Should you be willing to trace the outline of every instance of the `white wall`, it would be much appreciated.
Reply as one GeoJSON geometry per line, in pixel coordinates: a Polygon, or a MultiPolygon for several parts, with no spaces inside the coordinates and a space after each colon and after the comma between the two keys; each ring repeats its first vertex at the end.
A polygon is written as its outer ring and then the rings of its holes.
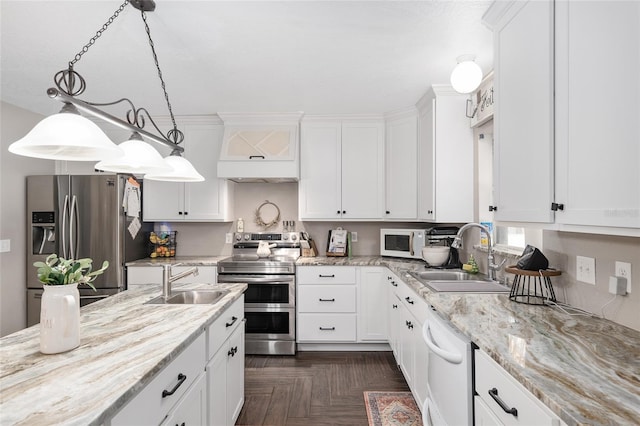
{"type": "MultiPolygon", "coordinates": [[[[53,161],[33,159],[12,154],[7,151],[9,145],[22,137],[44,117],[3,102],[0,106],[0,239],[10,239],[11,251],[0,254],[0,336],[4,336],[26,327],[26,229],[27,223],[25,182],[25,176],[37,174],[53,174],[55,165],[53,161]]],[[[29,268],[30,272],[35,273],[35,268],[29,268]]]]}

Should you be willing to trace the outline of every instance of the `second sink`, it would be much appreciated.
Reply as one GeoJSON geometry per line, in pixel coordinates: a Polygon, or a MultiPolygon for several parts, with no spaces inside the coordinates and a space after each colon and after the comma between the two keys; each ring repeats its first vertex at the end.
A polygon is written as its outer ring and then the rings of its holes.
{"type": "Polygon", "coordinates": [[[228,293],[227,291],[213,290],[183,290],[181,291],[174,291],[170,297],[166,299],[162,296],[159,296],[145,303],[147,304],[212,304],[218,301],[228,293]]]}

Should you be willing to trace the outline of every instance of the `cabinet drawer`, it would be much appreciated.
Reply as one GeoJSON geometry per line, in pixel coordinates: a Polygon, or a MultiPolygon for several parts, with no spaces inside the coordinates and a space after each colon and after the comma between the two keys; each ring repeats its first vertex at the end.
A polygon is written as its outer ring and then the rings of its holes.
{"type": "Polygon", "coordinates": [[[505,425],[560,425],[559,418],[546,407],[484,352],[477,350],[475,354],[475,369],[476,391],[478,395],[495,416],[505,425]],[[517,409],[517,416],[506,412],[498,403],[497,398],[502,401],[507,410],[517,409]],[[488,393],[493,390],[497,391],[496,400],[488,393]]]}
{"type": "Polygon", "coordinates": [[[242,296],[236,300],[232,306],[231,306],[207,328],[207,359],[211,358],[239,325],[241,325],[244,317],[244,296],[242,296]]]}
{"type": "Polygon", "coordinates": [[[423,324],[426,319],[429,306],[427,302],[410,288],[410,287],[399,279],[397,288],[394,286],[395,292],[398,297],[420,324],[423,324]]]}
{"type": "Polygon", "coordinates": [[[321,314],[307,313],[298,315],[298,342],[355,342],[356,338],[356,314],[321,314]]]}
{"type": "Polygon", "coordinates": [[[305,266],[297,269],[298,285],[312,284],[356,284],[356,267],[334,266],[305,266]]]}
{"type": "Polygon", "coordinates": [[[193,342],[168,365],[136,396],[125,405],[111,420],[111,425],[158,425],[186,392],[203,371],[205,363],[205,353],[206,349],[204,332],[193,342]],[[163,396],[163,391],[174,391],[172,395],[163,396]]]}
{"type": "Polygon", "coordinates": [[[356,313],[356,287],[344,285],[307,285],[298,290],[298,312],[315,312],[319,313],[326,312],[356,313]]]}

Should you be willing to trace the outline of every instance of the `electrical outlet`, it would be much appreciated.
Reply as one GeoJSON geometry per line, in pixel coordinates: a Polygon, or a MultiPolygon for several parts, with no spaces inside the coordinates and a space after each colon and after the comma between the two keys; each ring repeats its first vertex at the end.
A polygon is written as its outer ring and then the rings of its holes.
{"type": "Polygon", "coordinates": [[[357,242],[358,240],[358,233],[356,232],[351,232],[351,242],[357,242]]]}
{"type": "Polygon", "coordinates": [[[579,281],[595,285],[596,284],[595,275],[595,259],[581,256],[577,256],[576,261],[576,279],[579,281]]]}
{"type": "Polygon", "coordinates": [[[627,293],[631,293],[631,263],[616,261],[615,264],[615,276],[623,277],[627,279],[627,293]]]}
{"type": "Polygon", "coordinates": [[[0,240],[0,253],[5,252],[10,252],[10,239],[6,239],[4,240],[0,240]]]}
{"type": "Polygon", "coordinates": [[[226,243],[229,244],[233,242],[233,233],[226,233],[226,243]]]}

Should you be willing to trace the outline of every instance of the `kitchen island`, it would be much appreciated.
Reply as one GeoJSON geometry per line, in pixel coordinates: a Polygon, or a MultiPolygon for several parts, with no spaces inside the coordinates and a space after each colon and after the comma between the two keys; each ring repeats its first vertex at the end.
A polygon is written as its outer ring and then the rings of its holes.
{"type": "Polygon", "coordinates": [[[160,286],[154,285],[126,291],[82,308],[80,329],[81,343],[77,349],[54,355],[44,355],[39,352],[39,324],[0,339],[0,356],[2,363],[0,378],[0,424],[55,424],[100,425],[113,416],[134,397],[166,366],[197,338],[241,296],[246,289],[246,284],[191,284],[175,288],[228,290],[227,294],[216,303],[209,305],[157,305],[144,303],[162,293],[160,286]]]}
{"type": "Polygon", "coordinates": [[[534,306],[512,302],[506,294],[437,293],[410,276],[409,271],[425,269],[425,262],[417,260],[404,260],[374,256],[332,257],[298,258],[297,267],[326,265],[359,266],[386,266],[420,297],[435,308],[441,315],[468,337],[524,387],[568,425],[637,425],[640,420],[640,332],[595,316],[573,315],[548,306],[534,306]]]}

